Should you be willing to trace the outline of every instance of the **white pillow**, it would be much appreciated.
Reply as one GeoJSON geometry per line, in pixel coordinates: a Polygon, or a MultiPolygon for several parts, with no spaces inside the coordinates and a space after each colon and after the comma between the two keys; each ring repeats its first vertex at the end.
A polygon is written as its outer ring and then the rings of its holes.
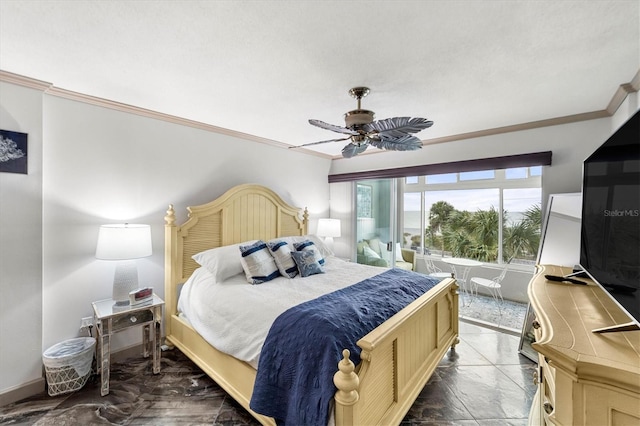
{"type": "Polygon", "coordinates": [[[241,245],[239,249],[241,254],[241,263],[245,273],[248,282],[252,284],[260,284],[271,280],[281,275],[278,268],[265,242],[258,239],[256,243],[249,245],[241,245]]]}
{"type": "Polygon", "coordinates": [[[294,278],[298,273],[298,267],[292,256],[292,252],[290,247],[285,240],[272,240],[266,243],[273,257],[281,275],[288,278],[294,278]]]}
{"type": "Polygon", "coordinates": [[[334,252],[330,249],[327,246],[321,238],[315,235],[306,235],[302,236],[294,236],[282,237],[271,240],[268,242],[286,241],[292,251],[296,251],[293,243],[300,243],[306,240],[312,241],[316,247],[315,248],[319,251],[323,258],[334,255],[334,252]]]}
{"type": "MultiPolygon", "coordinates": [[[[381,257],[388,261],[390,261],[391,256],[391,252],[387,251],[387,244],[381,241],[379,241],[379,246],[380,252],[382,255],[381,257]]],[[[406,262],[402,256],[402,249],[400,243],[396,243],[396,256],[395,261],[398,262],[406,262]]]]}
{"type": "Polygon", "coordinates": [[[363,252],[365,256],[375,258],[380,258],[380,256],[368,246],[366,244],[363,249],[363,252]]]}
{"type": "Polygon", "coordinates": [[[241,261],[241,255],[239,249],[240,245],[249,245],[255,242],[255,240],[242,243],[219,247],[201,252],[191,256],[196,262],[207,269],[215,278],[216,282],[221,282],[235,275],[242,273],[243,269],[241,261]]]}
{"type": "Polygon", "coordinates": [[[381,242],[379,238],[375,237],[377,238],[370,239],[368,243],[371,249],[375,252],[380,256],[382,257],[384,253],[386,250],[386,243],[381,242]]]}
{"type": "Polygon", "coordinates": [[[315,235],[308,235],[304,237],[304,238],[309,240],[313,242],[316,247],[317,250],[319,251],[323,258],[325,258],[329,256],[334,256],[334,253],[326,244],[321,238],[315,235]]]}
{"type": "Polygon", "coordinates": [[[402,249],[400,243],[396,243],[396,262],[406,262],[403,257],[402,254],[402,249]]]}
{"type": "Polygon", "coordinates": [[[387,261],[390,265],[391,261],[391,252],[387,250],[387,244],[379,240],[377,240],[379,249],[380,257],[387,261]]]}

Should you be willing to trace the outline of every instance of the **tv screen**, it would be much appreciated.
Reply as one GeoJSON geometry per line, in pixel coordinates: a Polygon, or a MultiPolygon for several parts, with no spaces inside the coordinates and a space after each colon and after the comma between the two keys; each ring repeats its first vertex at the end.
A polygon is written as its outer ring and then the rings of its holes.
{"type": "Polygon", "coordinates": [[[583,170],[583,192],[580,258],[580,265],[629,315],[636,326],[640,325],[640,112],[638,112],[615,132],[606,142],[584,161],[583,170]]]}

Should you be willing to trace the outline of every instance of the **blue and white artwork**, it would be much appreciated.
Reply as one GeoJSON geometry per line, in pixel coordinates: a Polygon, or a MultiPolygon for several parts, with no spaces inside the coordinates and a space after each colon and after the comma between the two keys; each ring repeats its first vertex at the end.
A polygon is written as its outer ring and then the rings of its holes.
{"type": "Polygon", "coordinates": [[[0,172],[18,173],[27,174],[28,170],[27,151],[27,134],[18,132],[4,130],[0,130],[0,172]]]}

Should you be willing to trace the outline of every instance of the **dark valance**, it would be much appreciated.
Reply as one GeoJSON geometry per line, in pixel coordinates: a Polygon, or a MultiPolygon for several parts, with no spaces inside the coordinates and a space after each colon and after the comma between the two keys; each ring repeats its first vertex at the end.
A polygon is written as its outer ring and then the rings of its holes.
{"type": "Polygon", "coordinates": [[[356,181],[356,180],[394,178],[452,173],[476,171],[551,165],[552,151],[541,152],[479,159],[433,164],[429,164],[407,167],[366,171],[349,173],[328,175],[328,183],[356,181]]]}

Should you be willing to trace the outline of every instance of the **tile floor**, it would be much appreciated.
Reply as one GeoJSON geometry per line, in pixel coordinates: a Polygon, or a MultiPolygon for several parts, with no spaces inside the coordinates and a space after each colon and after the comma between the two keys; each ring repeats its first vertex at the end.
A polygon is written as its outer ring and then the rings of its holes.
{"type": "MultiPolygon", "coordinates": [[[[110,395],[100,397],[98,381],[93,379],[81,390],[72,394],[50,397],[45,393],[0,408],[0,425],[217,425],[255,425],[256,421],[211,380],[177,350],[162,352],[162,374],[152,375],[148,360],[135,357],[112,366],[110,395]]],[[[535,390],[532,379],[536,365],[518,353],[519,336],[460,321],[460,344],[446,355],[403,421],[402,425],[525,425],[535,390]]]]}

